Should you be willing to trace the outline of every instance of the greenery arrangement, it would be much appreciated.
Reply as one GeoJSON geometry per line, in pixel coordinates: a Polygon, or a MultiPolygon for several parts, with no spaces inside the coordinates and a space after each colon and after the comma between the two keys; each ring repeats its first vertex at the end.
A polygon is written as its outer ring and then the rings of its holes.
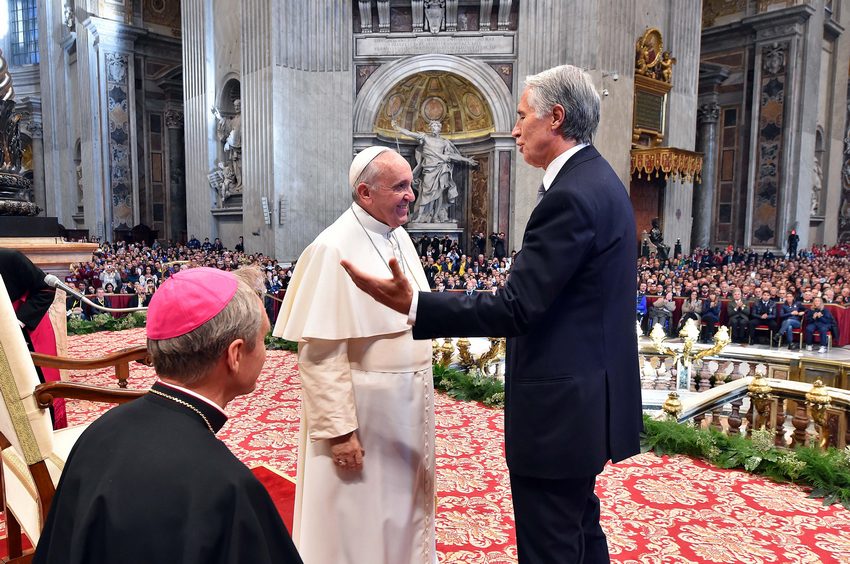
{"type": "Polygon", "coordinates": [[[443,392],[455,399],[463,401],[478,401],[489,407],[496,408],[504,408],[505,395],[503,383],[498,379],[488,376],[477,369],[469,372],[453,368],[447,368],[435,363],[433,367],[434,386],[436,390],[443,392]]]}
{"type": "Polygon", "coordinates": [[[265,346],[266,350],[282,350],[294,352],[298,350],[296,342],[290,341],[280,338],[275,337],[270,333],[265,336],[265,346]]]}
{"type": "Polygon", "coordinates": [[[751,473],[762,475],[779,482],[790,482],[811,488],[810,497],[823,499],[824,506],[839,503],[850,510],[850,447],[840,450],[834,448],[823,451],[810,447],[800,447],[790,450],[774,447],[774,432],[770,430],[754,430],[750,440],[740,436],[728,436],[714,429],[698,429],[691,424],[681,424],[671,420],[656,420],[644,415],[643,451],[652,451],[659,455],[670,454],[684,454],[704,459],[721,468],[739,468],[751,473]]]}
{"type": "Polygon", "coordinates": [[[137,311],[120,318],[115,318],[111,314],[107,313],[100,314],[93,316],[91,320],[86,320],[76,317],[70,317],[67,321],[67,333],[70,335],[77,335],[88,334],[100,331],[118,331],[138,327],[144,327],[146,323],[146,311],[137,311]]]}

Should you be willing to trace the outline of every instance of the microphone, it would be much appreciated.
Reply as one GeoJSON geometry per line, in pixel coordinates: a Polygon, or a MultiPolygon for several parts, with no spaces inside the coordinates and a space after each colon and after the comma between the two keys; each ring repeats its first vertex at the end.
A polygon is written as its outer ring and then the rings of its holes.
{"type": "Polygon", "coordinates": [[[127,313],[139,311],[147,311],[148,307],[124,308],[114,308],[102,306],[91,301],[77,290],[67,285],[54,275],[50,274],[45,276],[44,281],[47,285],[55,289],[61,289],[80,299],[90,306],[102,311],[118,313],[127,313]]]}

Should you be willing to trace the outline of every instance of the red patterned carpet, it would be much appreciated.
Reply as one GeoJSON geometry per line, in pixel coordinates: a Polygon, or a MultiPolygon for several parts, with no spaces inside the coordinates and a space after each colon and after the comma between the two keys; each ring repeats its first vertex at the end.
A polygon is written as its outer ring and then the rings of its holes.
{"type": "MultiPolygon", "coordinates": [[[[723,562],[762,563],[850,563],[850,513],[839,506],[823,507],[819,501],[808,499],[801,488],[777,484],[736,471],[721,470],[686,457],[659,458],[648,453],[631,459],[628,463],[609,466],[598,481],[597,491],[603,503],[603,526],[608,534],[612,561],[627,563],[682,563],[723,562]]],[[[437,395],[437,470],[438,492],[437,537],[441,563],[516,563],[516,551],[508,477],[502,453],[502,413],[474,404],[459,402],[437,395]]],[[[219,436],[248,466],[264,465],[290,476],[295,476],[299,397],[294,355],[283,352],[270,352],[256,391],[248,397],[238,398],[227,408],[231,417],[219,436]]],[[[71,337],[69,346],[72,357],[91,357],[145,342],[142,329],[71,337]]],[[[93,419],[101,408],[84,402],[72,402],[68,419],[75,424],[93,419]]],[[[131,387],[143,388],[153,382],[153,370],[139,365],[131,367],[131,387]]],[[[114,385],[107,370],[70,374],[71,380],[114,385]]]]}

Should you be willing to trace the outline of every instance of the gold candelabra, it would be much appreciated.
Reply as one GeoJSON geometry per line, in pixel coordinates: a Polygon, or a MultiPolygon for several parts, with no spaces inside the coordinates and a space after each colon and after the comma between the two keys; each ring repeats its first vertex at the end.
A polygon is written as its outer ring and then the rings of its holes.
{"type": "Polygon", "coordinates": [[[650,337],[656,349],[661,354],[674,356],[674,361],[681,361],[686,364],[697,362],[708,356],[716,355],[731,342],[728,327],[720,326],[714,336],[714,343],[711,347],[697,350],[694,346],[699,336],[699,330],[694,319],[689,319],[678,335],[683,338],[684,344],[681,351],[673,348],[664,343],[666,335],[661,324],[657,323],[653,326],[650,337]]]}
{"type": "MultiPolygon", "coordinates": [[[[496,363],[499,359],[504,357],[505,351],[505,338],[489,338],[490,346],[488,350],[475,358],[471,351],[471,344],[468,338],[459,338],[457,341],[457,348],[459,363],[466,370],[476,367],[485,373],[489,366],[496,363]]],[[[435,363],[440,354],[439,365],[448,366],[453,356],[454,348],[450,339],[447,338],[441,346],[435,340],[433,346],[435,363]]]]}
{"type": "Polygon", "coordinates": [[[829,432],[827,424],[827,411],[830,405],[831,398],[826,388],[821,380],[816,380],[813,385],[812,389],[806,393],[806,404],[812,418],[818,426],[819,436],[819,447],[824,450],[828,444],[829,432]]]}
{"type": "Polygon", "coordinates": [[[748,386],[748,390],[755,412],[753,426],[754,429],[761,429],[765,427],[769,417],[769,409],[772,398],[772,389],[763,373],[757,372],[755,377],[748,386]]]}
{"type": "Polygon", "coordinates": [[[695,319],[688,319],[678,335],[685,341],[681,350],[671,347],[664,342],[667,337],[661,323],[656,323],[650,333],[650,337],[656,349],[660,354],[673,356],[674,364],[680,363],[689,378],[691,366],[701,363],[704,357],[716,355],[731,342],[728,327],[720,326],[714,336],[712,346],[704,349],[698,349],[695,345],[699,337],[700,331],[695,319]]]}

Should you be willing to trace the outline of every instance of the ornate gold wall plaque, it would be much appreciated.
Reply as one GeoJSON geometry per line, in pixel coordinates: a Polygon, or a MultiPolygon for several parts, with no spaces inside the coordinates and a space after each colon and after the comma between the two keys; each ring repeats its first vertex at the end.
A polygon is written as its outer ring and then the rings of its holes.
{"type": "Polygon", "coordinates": [[[663,39],[659,30],[655,28],[648,28],[636,42],[635,51],[635,89],[633,121],[633,144],[638,146],[653,147],[662,143],[665,124],[666,102],[667,95],[672,86],[672,68],[676,61],[669,52],[663,50],[663,39]]]}

